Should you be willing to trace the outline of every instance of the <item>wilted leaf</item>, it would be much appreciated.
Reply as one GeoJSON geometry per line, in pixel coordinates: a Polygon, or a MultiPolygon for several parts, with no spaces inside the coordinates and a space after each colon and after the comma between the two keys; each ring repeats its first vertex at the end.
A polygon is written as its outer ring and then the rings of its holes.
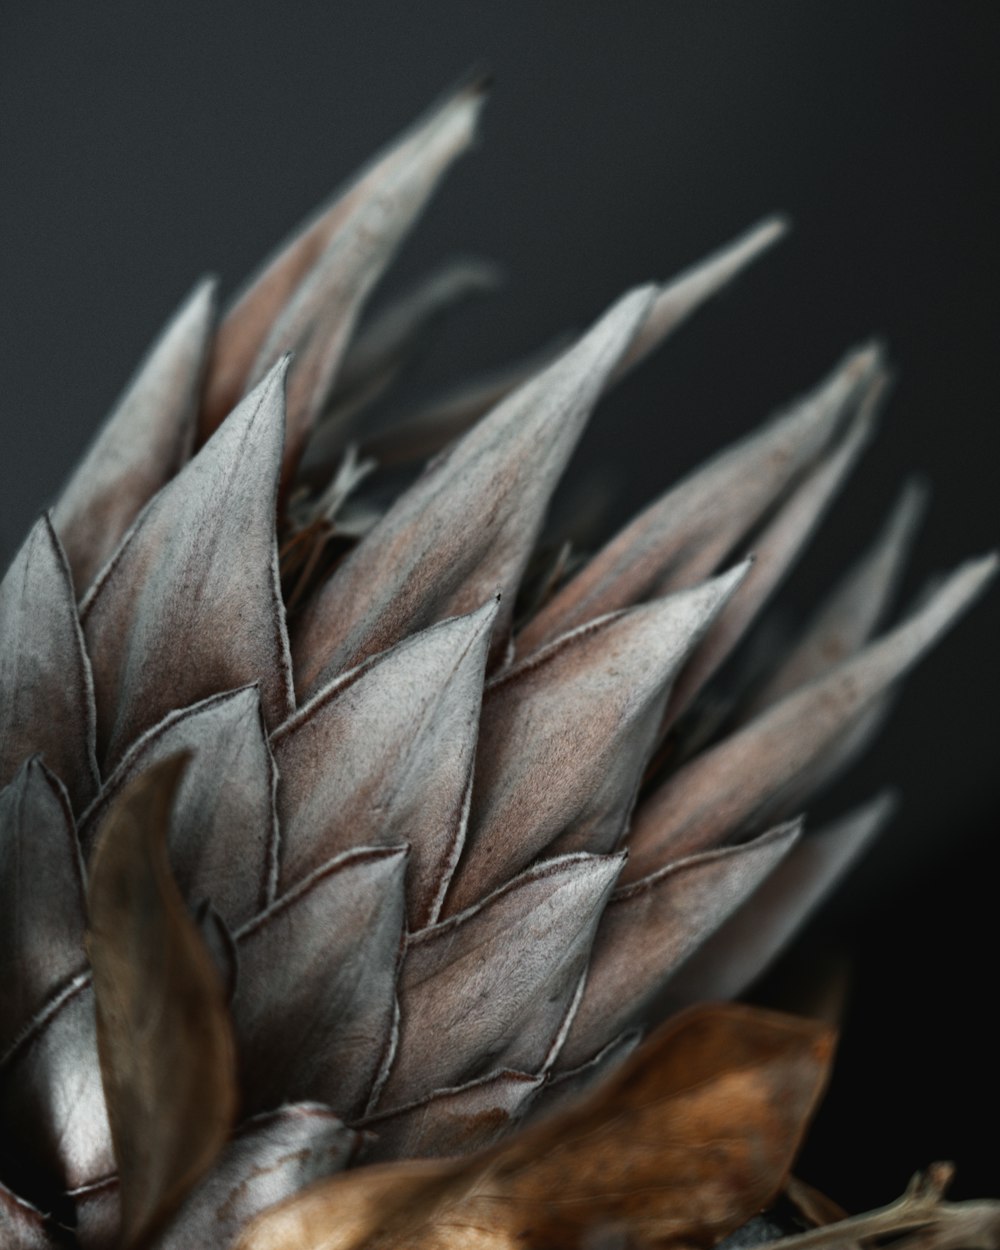
{"type": "Polygon", "coordinates": [[[239,1250],[532,1250],[577,1250],[602,1233],[622,1233],[636,1246],[710,1247],[773,1199],[783,1185],[806,1126],[825,1085],[833,1037],[824,1026],[743,1006],[697,1008],[668,1023],[586,1099],[519,1133],[494,1149],[466,1160],[413,1162],[358,1170],[315,1187],[264,1216],[246,1233],[239,1250]]]}
{"type": "Polygon", "coordinates": [[[93,971],[101,1068],[121,1184],[122,1226],[126,1244],[138,1243],[163,1222],[214,1161],[225,1142],[236,1107],[234,1048],[220,978],[169,873],[166,839],[172,806],[186,759],[181,755],[156,765],[125,789],[109,816],[94,855],[89,890],[90,929],[88,947],[93,971]]]}

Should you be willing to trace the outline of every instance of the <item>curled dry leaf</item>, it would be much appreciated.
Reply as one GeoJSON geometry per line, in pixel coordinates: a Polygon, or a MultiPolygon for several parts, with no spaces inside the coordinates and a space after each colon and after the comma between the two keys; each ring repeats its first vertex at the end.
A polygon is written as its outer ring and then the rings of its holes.
{"type": "Polygon", "coordinates": [[[157,764],[126,789],[110,814],[94,855],[90,881],[88,946],[93,972],[101,1071],[121,1185],[123,1243],[140,1244],[172,1211],[215,1160],[226,1140],[236,1108],[234,1049],[221,982],[193,920],[189,916],[168,868],[166,840],[171,808],[187,759],[182,755],[157,764]]]}
{"type": "Polygon", "coordinates": [[[363,1169],[317,1185],[260,1217],[239,1243],[240,1250],[511,1250],[516,1247],[564,1250],[582,1246],[602,1231],[618,1231],[636,1245],[710,1246],[769,1202],[784,1184],[804,1130],[824,1086],[832,1049],[832,1035],[823,1025],[732,1005],[701,1007],[676,1018],[652,1037],[607,1081],[586,1098],[495,1147],[465,1160],[423,1161],[363,1169]]]}

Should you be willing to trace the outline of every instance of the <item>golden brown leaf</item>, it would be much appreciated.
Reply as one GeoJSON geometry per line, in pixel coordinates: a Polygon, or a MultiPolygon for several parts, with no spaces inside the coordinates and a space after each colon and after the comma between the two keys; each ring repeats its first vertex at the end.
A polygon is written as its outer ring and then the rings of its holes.
{"type": "Polygon", "coordinates": [[[591,1095],[486,1152],[464,1160],[422,1161],[364,1169],[324,1182],[262,1216],[246,1233],[238,1250],[530,1250],[571,1250],[603,1232],[621,1232],[635,1245],[710,1246],[768,1203],[783,1186],[806,1125],[825,1083],[833,1035],[822,1025],[743,1006],[698,1007],[670,1021],[591,1095]]]}
{"type": "Polygon", "coordinates": [[[167,1217],[215,1159],[226,1140],[236,1108],[235,1059],[222,985],[209,955],[171,877],[166,848],[170,812],[187,758],[180,754],[152,767],[124,790],[110,813],[94,855],[90,882],[88,947],[93,971],[101,1070],[121,1184],[123,1241],[127,1246],[141,1243],[167,1217]]]}

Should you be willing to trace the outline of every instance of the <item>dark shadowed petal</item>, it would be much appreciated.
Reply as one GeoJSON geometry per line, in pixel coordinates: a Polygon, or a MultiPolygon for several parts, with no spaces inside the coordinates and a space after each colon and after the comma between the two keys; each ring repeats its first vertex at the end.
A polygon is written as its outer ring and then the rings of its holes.
{"type": "Polygon", "coordinates": [[[205,280],[196,287],[158,339],[67,484],[53,510],[53,521],[66,550],[78,593],[82,596],[148,500],[177,472],[188,457],[194,442],[196,412],[215,319],[215,283],[205,280]]]}
{"type": "Polygon", "coordinates": [[[820,386],[760,430],[722,452],[652,504],[593,557],[524,630],[518,640],[519,654],[526,654],[563,632],[602,614],[700,580],[711,573],[797,475],[825,447],[862,389],[880,369],[878,350],[866,347],[851,354],[820,386]]]}
{"type": "Polygon", "coordinates": [[[357,1145],[357,1134],[346,1128],[329,1109],[315,1102],[287,1106],[247,1121],[224,1150],[209,1175],[189,1195],[163,1234],[155,1240],[152,1250],[229,1250],[244,1225],[265,1209],[289,1197],[310,1184],[344,1169],[357,1145]]]}
{"type": "Polygon", "coordinates": [[[86,968],[83,940],[85,922],[83,874],[73,817],[63,788],[35,756],[23,766],[13,782],[0,793],[0,1058],[50,997],[86,968]]]}
{"type": "Polygon", "coordinates": [[[85,653],[69,568],[48,517],[43,517],[35,524],[0,585],[0,770],[0,784],[7,783],[27,757],[38,752],[62,780],[77,811],[91,798],[97,787],[97,770],[94,752],[95,718],[91,672],[85,653]]]}
{"type": "Polygon", "coordinates": [[[683,713],[706,683],[737,646],[760,612],[782,583],[823,518],[866,445],[871,433],[871,413],[863,412],[838,445],[824,456],[796,487],[753,542],[753,567],[681,674],[670,696],[666,719],[668,725],[683,713]]]}
{"type": "Polygon", "coordinates": [[[584,850],[602,854],[614,848],[624,829],[662,717],[672,678],[748,570],[744,564],[717,579],[689,591],[606,618],[555,643],[495,681],[485,696],[466,846],[445,905],[449,914],[463,909],[508,880],[552,843],[559,853],[584,850]]]}
{"type": "MultiPolygon", "coordinates": [[[[423,172],[425,177],[434,177],[435,163],[440,163],[442,141],[467,142],[483,100],[485,83],[469,82],[434,107],[372,161],[348,185],[297,230],[239,296],[222,323],[217,338],[201,420],[201,439],[209,436],[243,394],[253,365],[279,316],[337,236],[350,237],[351,228],[357,221],[385,216],[404,210],[393,204],[393,197],[405,190],[408,181],[423,172]]],[[[419,212],[419,204],[411,212],[419,212]]]]}
{"type": "Polygon", "coordinates": [[[690,958],[668,985],[667,998],[672,1007],[683,1007],[695,1002],[732,998],[744,992],[790,942],[801,925],[839,881],[887,822],[895,805],[892,795],[884,794],[830,826],[801,838],[750,898],[690,958]]]}
{"type": "Polygon", "coordinates": [[[168,715],[134,744],[109,779],[97,804],[86,814],[82,837],[88,853],[121,791],[149,767],[186,750],[192,757],[181,781],[171,817],[168,842],[171,863],[181,894],[192,904],[207,897],[230,927],[244,923],[264,907],[275,838],[274,766],[267,741],[257,687],[246,687],[207,699],[168,715]]]}
{"type": "Polygon", "coordinates": [[[660,290],[641,329],[617,369],[616,376],[622,375],[641,361],[708,299],[729,284],[744,268],[781,239],[788,229],[788,221],[778,216],[772,216],[762,221],[732,241],[665,284],[660,290]]]}
{"type": "Polygon", "coordinates": [[[120,1187],[117,1174],[68,1194],[73,1202],[75,1221],[75,1243],[83,1250],[117,1250],[120,1245],[121,1220],[120,1187]]]}
{"type": "Polygon", "coordinates": [[[315,873],[238,933],[239,983],[233,1006],[247,1110],[269,1109],[289,1100],[314,1099],[327,1103],[344,1119],[353,1120],[363,1113],[392,1035],[396,978],[403,931],[405,849],[364,849],[345,854],[315,873]]]}
{"type": "Polygon", "coordinates": [[[696,853],[731,839],[743,828],[767,818],[768,813],[784,807],[800,778],[811,770],[888,688],[911,668],[984,589],[996,570],[996,557],[991,556],[959,567],[937,590],[927,603],[900,625],[833,670],[779,702],[747,725],[686,765],[658,789],[637,811],[629,839],[628,880],[637,880],[670,860],[696,853]]]}
{"type": "Polygon", "coordinates": [[[473,909],[422,932],[409,942],[400,980],[400,1034],[395,1060],[379,1104],[387,1110],[504,1067],[533,1072],[541,1071],[564,1022],[586,965],[598,920],[621,869],[623,857],[579,854],[548,861],[529,871],[473,909]]]}
{"type": "Polygon", "coordinates": [[[511,1070],[504,1070],[453,1089],[440,1090],[420,1102],[367,1119],[360,1126],[375,1135],[364,1151],[365,1164],[395,1159],[448,1156],[468,1153],[492,1145],[524,1115],[543,1083],[543,1078],[511,1070]]]}
{"type": "Polygon", "coordinates": [[[336,854],[358,846],[399,846],[404,840],[412,847],[407,876],[409,928],[421,927],[433,918],[461,845],[467,792],[475,749],[486,657],[497,604],[492,601],[475,612],[426,629],[350,673],[320,693],[274,734],[273,744],[280,777],[278,800],[281,832],[279,889],[282,893],[336,854]]]}
{"type": "Polygon", "coordinates": [[[234,996],[238,978],[238,954],[234,936],[228,925],[210,901],[205,899],[194,909],[194,918],[200,934],[218,974],[227,1002],[234,996]]]}
{"type": "Polygon", "coordinates": [[[58,1243],[48,1222],[42,1212],[0,1184],[0,1244],[7,1250],[56,1250],[58,1243]]]}
{"type": "Polygon", "coordinates": [[[100,753],[106,773],[120,761],[133,741],[175,708],[258,681],[265,718],[273,726],[285,718],[292,708],[291,680],[278,578],[275,530],[275,496],[282,448],[283,363],[242,403],[199,454],[160,493],[146,509],[83,605],[84,627],[94,667],[100,753]]]}
{"type": "Polygon", "coordinates": [[[575,1068],[631,1024],[661,991],[673,973],[760,884],[790,850],[802,831],[799,821],[778,827],[748,844],[679,861],[628,887],[622,887],[611,900],[598,927],[582,999],[559,1057],[559,1068],[575,1068]]]}
{"type": "Polygon", "coordinates": [[[792,691],[826,672],[858,650],[870,637],[887,610],[900,580],[908,551],[926,503],[926,492],[918,481],[907,485],[873,546],[849,572],[823,605],[798,642],[784,657],[779,667],[742,714],[749,718],[792,691]]]}
{"type": "Polygon", "coordinates": [[[222,986],[217,971],[171,877],[166,849],[171,810],[186,757],[176,756],[151,768],[122,791],[105,823],[92,860],[88,896],[90,927],[88,946],[92,968],[101,1070],[120,1179],[123,1237],[127,1243],[146,1236],[163,1223],[212,1164],[225,1142],[236,1110],[235,1055],[222,986]]]}
{"type": "Polygon", "coordinates": [[[89,976],[78,977],[36,1022],[8,1056],[0,1073],[0,1122],[15,1127],[19,1164],[39,1171],[52,1186],[67,1190],[89,1184],[114,1172],[115,1164],[98,1059],[94,1005],[89,976]]]}
{"type": "Polygon", "coordinates": [[[568,353],[501,403],[414,484],[367,535],[299,619],[295,631],[296,686],[305,696],[327,679],[439,619],[473,610],[499,591],[503,593],[497,624],[497,637],[503,639],[512,616],[514,593],[539,531],[550,496],[608,375],[640,324],[653,296],[650,287],[627,294],[568,353]]]}

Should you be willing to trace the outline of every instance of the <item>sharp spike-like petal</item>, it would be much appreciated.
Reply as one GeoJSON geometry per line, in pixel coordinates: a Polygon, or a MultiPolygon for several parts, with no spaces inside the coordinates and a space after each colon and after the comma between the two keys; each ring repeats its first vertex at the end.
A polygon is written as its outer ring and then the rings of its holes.
{"type": "Polygon", "coordinates": [[[797,476],[827,445],[862,389],[880,369],[880,355],[876,348],[868,347],[851,353],[816,390],[805,396],[787,412],[708,462],[648,507],[584,566],[524,630],[518,640],[519,653],[526,654],[562,633],[602,614],[698,581],[709,575],[797,476]]]}
{"type": "Polygon", "coordinates": [[[550,367],[501,403],[408,490],[364,539],[300,618],[295,633],[296,674],[299,691],[305,696],[337,673],[437,620],[474,609],[499,590],[503,593],[496,635],[503,639],[511,619],[516,589],[541,525],[550,495],[576,443],[607,376],[641,323],[653,295],[648,287],[624,296],[581,341],[550,367]]]}
{"type": "Polygon", "coordinates": [[[59,1243],[46,1217],[41,1211],[0,1184],[0,1244],[7,1250],[57,1250],[59,1243]]]}
{"type": "Polygon", "coordinates": [[[907,553],[926,504],[926,491],[919,482],[911,482],[904,490],[874,545],[847,575],[822,607],[802,636],[801,641],[786,654],[778,668],[744,711],[744,718],[748,719],[801,686],[821,675],[856,652],[869,638],[887,610],[901,577],[907,553]]]}
{"type": "Polygon", "coordinates": [[[0,784],[6,784],[29,756],[38,752],[65,785],[78,811],[93,795],[97,787],[94,697],[90,667],[85,651],[69,569],[52,525],[46,516],[35,524],[0,585],[0,724],[0,784]]]}
{"type": "Polygon", "coordinates": [[[278,800],[281,830],[279,885],[280,894],[338,853],[360,846],[399,846],[404,840],[412,847],[407,876],[409,928],[423,927],[433,918],[459,852],[464,831],[465,802],[475,751],[485,663],[497,603],[492,601],[475,612],[426,629],[343,677],[304,706],[272,738],[280,777],[278,800]]]}
{"type": "Polygon", "coordinates": [[[195,432],[195,420],[215,318],[215,282],[206,279],[197,286],[162,333],[67,484],[53,510],[53,521],[65,548],[79,594],[83,595],[147,502],[176,474],[191,453],[195,432]]]}
{"type": "Polygon", "coordinates": [[[419,1102],[366,1119],[360,1126],[375,1135],[363,1153],[365,1164],[397,1159],[439,1157],[469,1153],[492,1145],[524,1115],[543,1083],[543,1078],[511,1070],[504,1070],[456,1088],[437,1091],[419,1102]]]}
{"type": "Polygon", "coordinates": [[[86,968],[83,941],[85,923],[83,873],[73,819],[64,789],[36,757],[26,762],[13,782],[0,793],[0,1059],[46,1002],[86,968]]]}
{"type": "Polygon", "coordinates": [[[800,836],[799,821],[778,827],[746,845],[703,854],[669,864],[644,879],[618,890],[606,909],[597,932],[582,998],[558,1061],[560,1068],[574,1068],[635,1022],[644,1009],[650,1006],[674,973],[778,865],[800,836]]]}
{"type": "Polygon", "coordinates": [[[625,874],[630,881],[641,878],[667,860],[694,854],[732,839],[742,829],[764,819],[789,798],[793,787],[884,693],[913,666],[981,592],[997,570],[995,555],[964,565],[951,575],[921,609],[847,662],[779,702],[749,724],[684,766],[645,802],[636,815],[629,841],[630,858],[625,874]]]}
{"type": "Polygon", "coordinates": [[[156,1244],[156,1250],[187,1250],[231,1247],[244,1226],[266,1208],[292,1196],[310,1184],[344,1169],[356,1148],[358,1135],[345,1127],[329,1109],[313,1102],[282,1107],[249,1120],[224,1150],[211,1174],[190,1194],[156,1244]]]}
{"type": "Polygon", "coordinates": [[[892,794],[883,794],[820,832],[804,835],[744,904],[713,934],[671,980],[666,993],[671,1007],[681,1008],[696,1002],[733,998],[744,992],[792,940],[799,928],[857,860],[891,817],[895,804],[892,794]]]}
{"type": "Polygon", "coordinates": [[[182,754],[155,765],[124,789],[109,814],[91,861],[88,902],[90,928],[87,945],[92,969],[101,1071],[121,1187],[123,1244],[141,1244],[160,1228],[215,1161],[228,1136],[237,1107],[235,1051],[221,982],[209,954],[171,876],[166,849],[170,815],[186,759],[182,754]]]}
{"type": "Polygon", "coordinates": [[[542,1068],[576,994],[599,919],[625,857],[580,855],[552,859],[524,874],[474,908],[421,933],[409,942],[400,980],[400,1035],[394,1063],[379,1104],[387,1109],[405,1105],[443,1087],[454,1086],[504,1066],[535,1073],[542,1068]]]}
{"type": "Polygon", "coordinates": [[[753,567],[679,677],[669,701],[666,720],[668,725],[679,717],[738,644],[788,574],[853,469],[871,434],[871,419],[864,413],[862,419],[853,424],[840,444],[831,449],[795,488],[753,543],[753,567]]]}
{"type": "Polygon", "coordinates": [[[559,853],[584,850],[602,854],[614,848],[624,830],[662,717],[672,678],[748,570],[744,564],[721,577],[689,591],[606,618],[555,643],[492,683],[484,702],[466,847],[445,905],[450,913],[464,909],[509,879],[547,847],[559,853]]]}
{"type": "Polygon", "coordinates": [[[365,301],[449,165],[471,144],[483,98],[480,92],[463,90],[437,111],[425,127],[414,133],[384,166],[381,177],[339,223],[311,272],[305,277],[275,321],[264,342],[249,375],[250,385],[260,380],[284,352],[294,352],[287,385],[287,426],[283,479],[286,486],[291,481],[313,425],[327,403],[336,373],[365,301]]]}
{"type": "Polygon", "coordinates": [[[28,1170],[37,1184],[40,1177],[60,1192],[88,1185],[116,1170],[98,1057],[93,995],[89,975],[78,977],[6,1057],[0,1075],[0,1123],[17,1127],[17,1166],[28,1170]]]}
{"type": "Polygon", "coordinates": [[[211,697],[183,710],[170,713],[132,746],[109,779],[97,803],[85,815],[82,832],[84,846],[89,850],[121,791],[151,766],[183,751],[192,757],[179,786],[170,822],[168,842],[171,863],[181,893],[190,904],[207,898],[231,927],[246,922],[266,905],[271,864],[277,838],[274,793],[276,778],[256,686],[211,697]]]}
{"type": "Polygon", "coordinates": [[[369,163],[347,187],[296,231],[239,296],[223,322],[217,338],[201,420],[201,439],[209,437],[243,393],[253,365],[285,308],[335,239],[358,221],[370,220],[370,225],[378,224],[378,216],[398,213],[405,205],[394,206],[393,198],[405,188],[408,174],[433,178],[442,158],[441,145],[445,144],[445,161],[449,143],[460,150],[471,139],[477,114],[484,98],[485,83],[478,80],[466,83],[440,103],[369,163]]]}
{"type": "Polygon", "coordinates": [[[232,1008],[242,1061],[246,1106],[251,1110],[266,1109],[287,1100],[314,1099],[329,1104],[338,1115],[351,1121],[363,1113],[391,1035],[397,970],[403,931],[405,849],[365,849],[341,856],[311,876],[237,933],[239,984],[232,1008]]]}
{"type": "Polygon", "coordinates": [[[258,681],[265,718],[272,727],[285,719],[292,709],[291,677],[278,575],[275,529],[275,495],[281,458],[283,363],[243,402],[201,451],[143,512],[83,605],[85,634],[92,659],[97,702],[100,752],[105,772],[118,764],[133,741],[175,708],[258,681]]]}
{"type": "Polygon", "coordinates": [[[707,300],[724,288],[746,267],[782,238],[788,229],[787,219],[771,215],[708,257],[686,270],[661,288],[639,333],[617,368],[614,378],[622,376],[648,355],[707,300]]]}

